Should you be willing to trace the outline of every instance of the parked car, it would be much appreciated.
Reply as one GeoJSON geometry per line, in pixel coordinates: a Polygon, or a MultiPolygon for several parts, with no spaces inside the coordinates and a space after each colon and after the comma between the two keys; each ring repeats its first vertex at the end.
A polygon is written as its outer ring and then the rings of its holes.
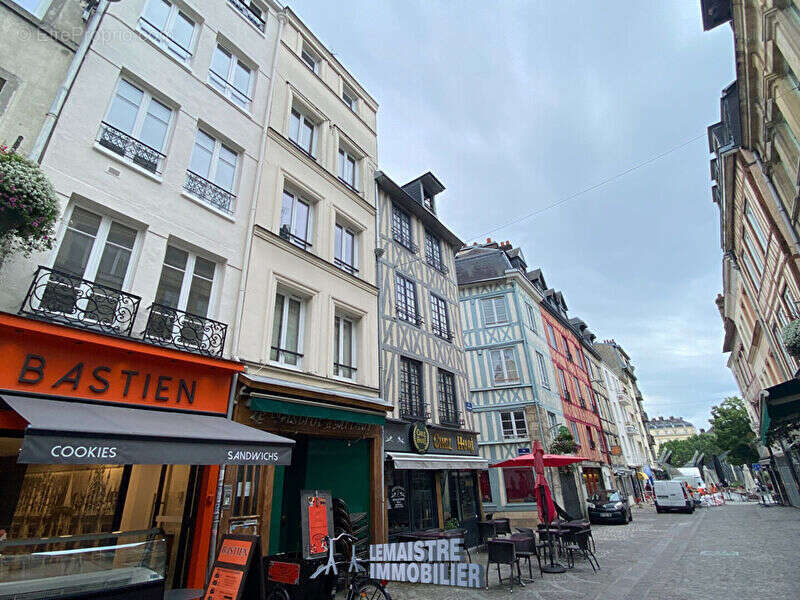
{"type": "Polygon", "coordinates": [[[592,495],[587,504],[589,520],[593,523],[610,522],[618,522],[624,524],[628,523],[632,521],[632,516],[627,497],[618,491],[613,489],[609,490],[598,490],[592,495]]]}
{"type": "Polygon", "coordinates": [[[693,499],[688,489],[688,485],[685,481],[673,480],[657,480],[654,484],[655,507],[658,513],[669,511],[685,512],[690,514],[694,512],[695,506],[693,499]]]}

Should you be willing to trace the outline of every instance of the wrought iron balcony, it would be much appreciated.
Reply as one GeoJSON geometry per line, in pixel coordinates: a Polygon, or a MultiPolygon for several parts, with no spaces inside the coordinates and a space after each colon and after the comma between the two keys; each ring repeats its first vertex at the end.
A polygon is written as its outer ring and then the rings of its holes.
{"type": "Polygon", "coordinates": [[[334,369],[334,373],[336,376],[343,377],[350,379],[354,379],[356,374],[357,368],[353,366],[335,362],[333,363],[334,369]]]}
{"type": "Polygon", "coordinates": [[[312,247],[312,244],[303,238],[292,234],[288,226],[289,225],[283,225],[280,229],[279,234],[282,238],[303,249],[307,251],[312,247]]]}
{"type": "Polygon", "coordinates": [[[68,273],[41,266],[37,270],[19,312],[24,314],[54,322],[98,331],[115,335],[130,336],[140,303],[140,297],[111,287],[83,279],[68,273]]]}
{"type": "Polygon", "coordinates": [[[275,361],[281,362],[295,366],[299,364],[304,355],[304,354],[294,351],[276,346],[271,346],[271,359],[275,361]]]}
{"type": "Polygon", "coordinates": [[[233,214],[232,205],[236,196],[231,192],[219,186],[199,175],[191,171],[187,170],[187,177],[184,185],[184,189],[191,194],[214,207],[228,214],[233,214]]]}
{"type": "Polygon", "coordinates": [[[102,122],[97,141],[99,145],[129,160],[135,164],[154,174],[160,174],[163,163],[166,155],[129,135],[106,122],[102,122]]]}
{"type": "Polygon", "coordinates": [[[413,241],[410,237],[406,236],[399,230],[393,229],[392,233],[394,241],[395,241],[404,247],[411,252],[416,254],[418,251],[418,247],[413,241]]]}
{"type": "Polygon", "coordinates": [[[463,426],[464,420],[459,413],[458,410],[445,408],[447,407],[440,406],[440,423],[444,425],[459,427],[463,426]]]}
{"type": "Polygon", "coordinates": [[[155,303],[150,306],[150,311],[143,336],[144,340],[157,345],[164,346],[215,357],[221,357],[224,347],[227,329],[227,325],[217,321],[160,304],[155,303]]]}
{"type": "Polygon", "coordinates": [[[228,0],[229,4],[242,15],[258,29],[263,33],[265,30],[265,21],[260,15],[255,13],[246,3],[241,0],[228,0]]]}
{"type": "Polygon", "coordinates": [[[354,275],[358,273],[359,270],[351,264],[345,262],[338,258],[334,258],[334,264],[342,270],[354,275]]]}
{"type": "Polygon", "coordinates": [[[401,400],[399,406],[399,413],[401,418],[419,421],[427,421],[430,416],[425,401],[421,399],[413,399],[401,400]]]}
{"type": "Polygon", "coordinates": [[[417,327],[419,327],[424,323],[424,319],[419,312],[413,311],[408,311],[400,307],[396,307],[396,315],[397,319],[407,322],[417,327]]]}
{"type": "Polygon", "coordinates": [[[430,257],[426,257],[426,261],[428,265],[432,267],[441,273],[445,275],[449,273],[449,269],[441,260],[437,260],[430,257]]]}

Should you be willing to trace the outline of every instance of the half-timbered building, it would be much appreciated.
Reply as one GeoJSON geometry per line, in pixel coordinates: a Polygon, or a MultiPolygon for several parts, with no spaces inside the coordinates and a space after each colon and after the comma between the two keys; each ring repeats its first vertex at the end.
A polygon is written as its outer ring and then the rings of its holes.
{"type": "MultiPolygon", "coordinates": [[[[533,285],[526,274],[527,266],[521,250],[508,243],[489,242],[461,250],[456,261],[461,312],[470,383],[470,399],[475,424],[480,434],[480,453],[491,463],[530,452],[533,441],[539,439],[547,449],[551,435],[564,422],[539,306],[543,299],[542,290],[533,285]]],[[[495,468],[481,473],[481,493],[485,509],[511,518],[519,524],[535,518],[536,507],[533,494],[533,472],[531,468],[495,468]]],[[[556,493],[560,484],[554,481],[556,493]]]]}
{"type": "Polygon", "coordinates": [[[467,530],[466,538],[469,545],[477,543],[477,524],[481,514],[477,470],[486,468],[486,463],[477,453],[477,434],[466,406],[468,387],[461,323],[458,317],[458,290],[455,274],[455,254],[463,244],[437,217],[438,195],[446,188],[429,172],[401,186],[379,170],[376,174],[378,235],[377,245],[380,318],[379,338],[380,348],[381,397],[394,403],[392,415],[385,425],[385,477],[389,539],[401,532],[457,524],[467,530]]]}

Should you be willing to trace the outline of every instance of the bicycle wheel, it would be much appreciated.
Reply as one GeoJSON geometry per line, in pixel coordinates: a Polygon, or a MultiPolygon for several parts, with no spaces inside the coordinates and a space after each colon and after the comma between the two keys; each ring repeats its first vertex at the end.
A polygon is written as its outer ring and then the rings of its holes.
{"type": "Polygon", "coordinates": [[[362,582],[358,582],[355,586],[351,587],[348,593],[347,600],[391,600],[391,596],[379,582],[374,580],[367,580],[362,582]]]}
{"type": "Polygon", "coordinates": [[[290,597],[287,591],[282,587],[274,587],[266,597],[266,600],[290,600],[290,597]]]}

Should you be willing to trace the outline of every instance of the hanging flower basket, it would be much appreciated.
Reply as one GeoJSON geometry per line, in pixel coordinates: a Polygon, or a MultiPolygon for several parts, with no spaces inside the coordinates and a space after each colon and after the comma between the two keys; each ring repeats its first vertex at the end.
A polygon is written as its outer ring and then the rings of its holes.
{"type": "Polygon", "coordinates": [[[795,358],[800,358],[800,318],[787,324],[782,331],[782,336],[784,345],[788,353],[795,358]]]}
{"type": "Polygon", "coordinates": [[[27,255],[34,251],[48,250],[52,248],[54,237],[54,228],[58,213],[58,205],[54,188],[37,163],[33,162],[4,146],[0,146],[0,244],[10,247],[27,255]]]}

